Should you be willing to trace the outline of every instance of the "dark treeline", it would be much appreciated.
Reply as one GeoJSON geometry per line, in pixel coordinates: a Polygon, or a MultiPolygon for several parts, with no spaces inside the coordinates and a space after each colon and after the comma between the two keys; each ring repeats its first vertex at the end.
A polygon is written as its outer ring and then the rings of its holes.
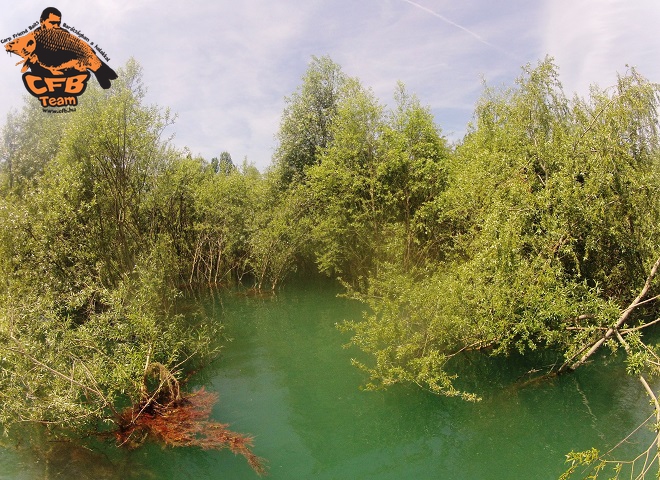
{"type": "MultiPolygon", "coordinates": [[[[514,87],[484,90],[464,139],[450,146],[429,109],[399,84],[390,108],[328,58],[313,58],[299,88],[285,102],[273,164],[263,174],[246,162],[236,166],[227,151],[208,161],[174,149],[161,134],[174,120],[166,109],[145,105],[139,67],[130,61],[109,93],[90,87],[76,115],[45,115],[31,102],[9,117],[3,132],[3,159],[0,183],[0,349],[0,421],[7,426],[18,420],[70,425],[117,419],[117,406],[143,400],[147,367],[156,362],[181,378],[185,363],[204,364],[216,354],[212,327],[200,320],[196,329],[176,309],[180,290],[240,283],[258,289],[276,289],[290,274],[320,274],[340,278],[350,295],[368,306],[364,318],[341,326],[353,332],[353,344],[369,354],[370,362],[356,364],[367,372],[371,389],[409,381],[436,393],[476,400],[477,393],[463,391],[453,372],[459,352],[486,349],[490,354],[525,353],[541,348],[557,352],[557,363],[548,374],[571,372],[602,347],[626,352],[628,370],[646,386],[660,364],[655,344],[645,341],[642,330],[657,317],[660,288],[655,276],[660,255],[660,168],[658,152],[658,87],[631,69],[608,89],[593,87],[588,98],[566,97],[551,59],[524,68],[514,87]]],[[[601,460],[592,453],[571,456],[575,465],[601,460]]]]}

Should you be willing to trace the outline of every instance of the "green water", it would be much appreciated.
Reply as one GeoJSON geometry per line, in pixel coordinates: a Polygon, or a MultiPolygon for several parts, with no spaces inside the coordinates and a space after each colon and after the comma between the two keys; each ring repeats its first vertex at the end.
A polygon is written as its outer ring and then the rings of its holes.
{"type": "MultiPolygon", "coordinates": [[[[518,359],[492,359],[477,355],[463,359],[462,386],[482,395],[483,401],[476,404],[436,397],[417,388],[401,387],[382,392],[364,392],[358,388],[366,379],[349,361],[360,352],[341,348],[349,338],[334,327],[342,319],[359,318],[361,305],[336,297],[337,289],[329,284],[312,284],[285,287],[277,296],[263,298],[224,294],[208,301],[208,308],[233,340],[226,345],[221,360],[198,377],[198,384],[221,394],[213,415],[217,420],[230,423],[233,430],[255,436],[255,453],[267,459],[270,479],[553,479],[564,470],[564,455],[572,449],[607,448],[620,440],[649,414],[648,401],[636,380],[627,378],[620,367],[588,366],[576,374],[522,388],[513,382],[531,367],[518,359]]],[[[8,446],[0,451],[0,479],[257,479],[242,457],[230,453],[192,449],[164,449],[154,444],[131,452],[112,447],[94,450],[52,443],[32,445],[8,446]]]]}

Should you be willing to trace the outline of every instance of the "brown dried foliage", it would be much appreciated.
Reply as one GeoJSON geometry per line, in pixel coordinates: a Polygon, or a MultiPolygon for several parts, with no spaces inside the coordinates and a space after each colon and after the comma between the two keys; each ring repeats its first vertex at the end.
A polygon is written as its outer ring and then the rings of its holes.
{"type": "Polygon", "coordinates": [[[250,449],[253,445],[253,438],[228,430],[228,425],[216,422],[210,419],[211,411],[218,398],[216,393],[207,392],[203,388],[191,394],[180,395],[164,404],[155,401],[153,395],[139,404],[123,412],[120,421],[121,426],[115,434],[119,445],[137,446],[147,438],[151,437],[171,447],[200,447],[204,449],[229,449],[235,454],[243,455],[254,470],[260,475],[266,474],[264,460],[254,454],[250,449]]]}

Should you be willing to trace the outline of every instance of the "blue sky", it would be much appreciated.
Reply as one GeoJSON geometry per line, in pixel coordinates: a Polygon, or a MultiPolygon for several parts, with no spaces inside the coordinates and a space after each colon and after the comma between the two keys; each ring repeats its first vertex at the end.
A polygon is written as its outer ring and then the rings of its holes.
{"type": "MultiPolygon", "coordinates": [[[[652,81],[660,81],[660,0],[514,0],[495,2],[487,0],[244,0],[142,0],[120,1],[98,0],[65,0],[50,4],[62,10],[64,22],[76,28],[103,48],[115,70],[133,56],[143,67],[148,102],[171,108],[179,117],[168,133],[175,135],[173,144],[209,159],[227,150],[237,164],[246,158],[262,171],[270,164],[285,98],[299,86],[311,57],[329,55],[350,76],[358,77],[385,104],[390,103],[398,80],[432,109],[437,123],[450,140],[461,140],[485,81],[491,86],[511,85],[525,63],[534,64],[549,54],[555,58],[566,93],[586,95],[590,83],[605,87],[614,84],[617,72],[624,73],[629,63],[652,81]]],[[[0,62],[0,114],[3,119],[11,109],[21,107],[25,93],[16,56],[5,55],[0,62]]],[[[35,22],[46,5],[28,0],[5,9],[0,20],[0,36],[6,38],[35,22]]]]}

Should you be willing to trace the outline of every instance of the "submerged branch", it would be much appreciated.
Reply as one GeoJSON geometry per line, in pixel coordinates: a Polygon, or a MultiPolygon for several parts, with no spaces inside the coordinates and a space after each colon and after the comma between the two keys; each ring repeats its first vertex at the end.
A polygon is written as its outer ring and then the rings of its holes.
{"type": "MultiPolygon", "coordinates": [[[[656,424],[655,429],[656,435],[653,442],[649,447],[649,451],[655,442],[658,453],[656,453],[656,457],[660,452],[660,404],[656,395],[649,385],[644,375],[640,374],[638,378],[642,384],[645,390],[653,402],[656,420],[656,424]]],[[[616,334],[618,340],[624,347],[627,353],[630,353],[630,347],[619,331],[617,331],[616,334]]]]}
{"type": "Polygon", "coordinates": [[[476,351],[487,349],[493,346],[497,342],[493,341],[482,340],[478,340],[470,344],[468,344],[457,350],[453,352],[445,355],[448,360],[460,354],[465,352],[476,351]]]}
{"type": "Polygon", "coordinates": [[[227,430],[228,425],[210,420],[211,410],[217,399],[217,395],[202,389],[192,394],[183,395],[180,399],[165,406],[154,403],[138,415],[134,413],[135,408],[143,409],[141,405],[129,409],[123,414],[127,424],[115,433],[119,445],[135,446],[151,436],[168,446],[177,447],[199,447],[205,450],[210,449],[218,450],[228,448],[234,453],[244,456],[251,467],[260,475],[265,474],[264,460],[254,454],[251,450],[253,438],[227,430]],[[136,435],[141,439],[136,442],[132,440],[136,435]]]}

